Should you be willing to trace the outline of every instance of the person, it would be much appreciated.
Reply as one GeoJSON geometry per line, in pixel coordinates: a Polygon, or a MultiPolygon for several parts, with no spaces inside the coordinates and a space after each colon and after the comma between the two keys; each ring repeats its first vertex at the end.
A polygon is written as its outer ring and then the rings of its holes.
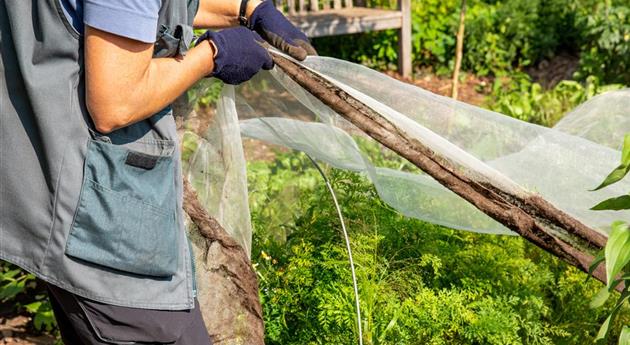
{"type": "Polygon", "coordinates": [[[65,344],[211,344],[197,304],[194,277],[194,264],[184,227],[182,205],[182,176],[175,124],[169,104],[202,77],[216,77],[229,84],[243,83],[262,69],[271,69],[274,63],[265,45],[270,44],[299,60],[315,53],[306,36],[291,24],[268,0],[44,0],[38,1],[0,0],[0,193],[0,258],[28,270],[47,283],[52,304],[65,344]],[[206,32],[193,43],[193,28],[225,28],[206,32]]]}

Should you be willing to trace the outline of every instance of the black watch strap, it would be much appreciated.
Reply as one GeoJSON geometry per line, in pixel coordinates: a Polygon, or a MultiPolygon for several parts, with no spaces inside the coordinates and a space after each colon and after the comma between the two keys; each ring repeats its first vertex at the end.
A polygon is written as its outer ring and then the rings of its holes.
{"type": "Polygon", "coordinates": [[[238,19],[240,25],[244,26],[249,27],[248,18],[247,20],[246,13],[248,0],[241,0],[238,19]]]}

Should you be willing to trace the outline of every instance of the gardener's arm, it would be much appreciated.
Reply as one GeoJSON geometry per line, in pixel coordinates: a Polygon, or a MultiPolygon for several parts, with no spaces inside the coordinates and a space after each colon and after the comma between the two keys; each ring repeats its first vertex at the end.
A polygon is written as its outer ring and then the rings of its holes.
{"type": "Polygon", "coordinates": [[[146,43],[116,35],[86,26],[85,39],[86,96],[88,109],[94,121],[97,130],[106,133],[146,118],[164,108],[198,80],[212,72],[214,67],[213,50],[209,41],[204,41],[193,48],[182,59],[170,58],[152,59],[153,44],[146,43]]]}
{"type": "Polygon", "coordinates": [[[152,58],[153,44],[123,37],[87,26],[85,33],[85,59],[86,103],[96,129],[104,134],[145,119],[149,117],[165,107],[202,77],[212,75],[229,84],[237,84],[249,79],[262,68],[270,70],[273,66],[273,62],[267,51],[257,43],[255,34],[247,28],[233,28],[215,32],[208,32],[199,43],[183,57],[171,58],[152,58]]]}

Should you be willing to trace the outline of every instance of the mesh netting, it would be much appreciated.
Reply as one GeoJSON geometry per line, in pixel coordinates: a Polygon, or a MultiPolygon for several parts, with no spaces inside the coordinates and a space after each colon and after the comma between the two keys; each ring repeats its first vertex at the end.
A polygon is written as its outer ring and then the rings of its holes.
{"type": "MultiPolygon", "coordinates": [[[[618,163],[624,134],[630,132],[630,89],[611,92],[593,98],[567,115],[553,128],[546,128],[431,93],[356,64],[325,57],[310,57],[302,64],[329,80],[435,151],[481,178],[489,180],[507,191],[527,190],[538,193],[561,209],[594,228],[605,232],[609,224],[623,216],[620,211],[590,211],[590,207],[607,198],[624,194],[630,189],[630,182],[622,182],[597,192],[590,192],[618,163]]],[[[258,74],[252,81],[236,88],[226,86],[220,98],[218,111],[203,138],[196,138],[194,153],[190,156],[187,173],[209,211],[249,250],[251,238],[245,169],[241,135],[308,153],[312,157],[338,168],[364,173],[372,182],[383,200],[404,215],[463,230],[497,234],[513,234],[509,230],[368,137],[314,97],[279,70],[258,74]]]]}

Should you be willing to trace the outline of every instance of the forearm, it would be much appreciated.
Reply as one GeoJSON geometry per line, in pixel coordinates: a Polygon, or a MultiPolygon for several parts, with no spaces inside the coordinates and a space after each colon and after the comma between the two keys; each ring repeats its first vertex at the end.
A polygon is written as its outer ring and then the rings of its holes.
{"type": "Polygon", "coordinates": [[[212,72],[214,66],[212,57],[213,51],[208,41],[203,41],[197,46],[189,50],[184,58],[162,58],[152,59],[146,71],[135,85],[120,91],[120,97],[127,97],[126,104],[128,108],[125,112],[130,115],[126,122],[119,124],[119,128],[147,118],[164,108],[198,81],[212,72]]]}
{"type": "MultiPolygon", "coordinates": [[[[198,11],[194,19],[194,24],[195,28],[224,28],[239,25],[238,18],[241,0],[201,0],[198,11]]],[[[260,4],[261,0],[249,0],[246,9],[246,16],[250,15],[256,7],[260,4]]]]}
{"type": "Polygon", "coordinates": [[[152,59],[152,45],[148,45],[145,50],[139,52],[132,49],[115,49],[116,53],[103,53],[107,46],[112,44],[120,48],[129,42],[102,32],[88,36],[86,43],[86,97],[88,109],[98,131],[107,133],[145,119],[164,108],[196,82],[213,71],[213,50],[207,40],[188,51],[185,57],[152,59]],[[109,66],[106,70],[102,66],[109,66]]]}

